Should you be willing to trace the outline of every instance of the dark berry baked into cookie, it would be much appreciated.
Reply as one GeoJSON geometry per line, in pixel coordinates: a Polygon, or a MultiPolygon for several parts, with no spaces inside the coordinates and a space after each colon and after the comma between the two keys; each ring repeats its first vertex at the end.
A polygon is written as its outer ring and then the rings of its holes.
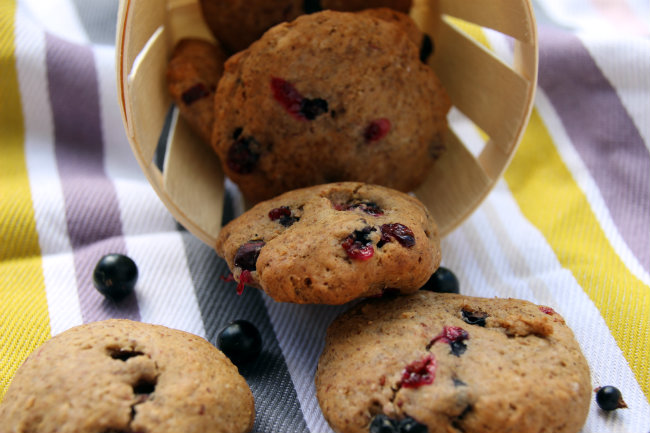
{"type": "Polygon", "coordinates": [[[325,346],[319,362],[315,380],[318,400],[325,417],[336,432],[349,433],[396,431],[439,433],[459,432],[470,433],[543,433],[577,433],[587,418],[591,396],[589,368],[577,342],[561,316],[550,308],[515,299],[488,299],[420,291],[406,296],[368,300],[357,305],[334,321],[328,329],[325,346]]]}
{"type": "Polygon", "coordinates": [[[62,433],[132,432],[185,433],[244,433],[252,429],[255,413],[253,396],[246,382],[226,356],[203,338],[166,327],[125,320],[108,320],[79,326],[68,330],[52,338],[32,353],[18,370],[0,407],[1,432],[62,433]]]}
{"type": "Polygon", "coordinates": [[[440,255],[437,227],[424,206],[414,197],[387,188],[351,182],[345,182],[306,188],[289,192],[257,205],[224,227],[217,238],[216,250],[227,262],[241,290],[245,284],[262,289],[277,301],[299,303],[342,304],[361,297],[379,295],[389,289],[405,293],[416,291],[425,283],[439,265],[440,255]]]}
{"type": "Polygon", "coordinates": [[[167,65],[167,78],[168,90],[170,95],[179,109],[181,115],[206,143],[210,143],[214,117],[214,96],[218,82],[223,72],[223,66],[226,59],[226,54],[220,47],[210,42],[199,39],[183,39],[178,42],[167,65]]]}
{"type": "Polygon", "coordinates": [[[238,186],[249,201],[257,202],[297,188],[336,181],[357,181],[387,186],[402,191],[411,191],[421,183],[443,148],[442,137],[447,127],[446,114],[450,106],[449,99],[432,69],[420,61],[420,47],[409,38],[404,26],[366,13],[350,13],[325,11],[301,17],[274,27],[248,49],[233,56],[226,62],[224,75],[219,83],[215,100],[215,125],[212,144],[221,159],[225,172],[238,186]]]}

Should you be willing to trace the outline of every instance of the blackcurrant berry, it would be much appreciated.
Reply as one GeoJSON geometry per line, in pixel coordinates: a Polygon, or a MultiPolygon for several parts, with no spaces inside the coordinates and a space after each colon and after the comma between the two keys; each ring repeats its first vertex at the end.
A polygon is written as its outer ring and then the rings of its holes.
{"type": "Polygon", "coordinates": [[[612,411],[621,408],[626,408],[627,406],[622,397],[620,390],[613,386],[605,386],[596,389],[596,401],[599,407],[604,410],[608,411],[612,411]]]}
{"type": "Polygon", "coordinates": [[[459,293],[459,283],[455,274],[445,267],[439,267],[421,289],[441,293],[459,293]]]}
{"type": "Polygon", "coordinates": [[[406,417],[400,421],[398,425],[399,433],[428,433],[428,427],[425,425],[419,423],[414,419],[410,417],[406,417]]]}
{"type": "Polygon", "coordinates": [[[98,262],[93,273],[93,281],[94,285],[99,292],[106,297],[114,301],[120,301],[130,294],[133,290],[138,278],[138,269],[134,261],[126,255],[120,254],[109,254],[102,257],[98,262]]]}
{"type": "Polygon", "coordinates": [[[250,322],[243,320],[235,320],[224,327],[219,333],[217,339],[217,347],[236,365],[241,365],[254,360],[260,354],[262,347],[262,338],[257,328],[250,322]]]}
{"type": "Polygon", "coordinates": [[[370,424],[369,429],[369,433],[398,433],[398,429],[395,421],[390,418],[384,414],[377,414],[373,419],[370,424]]]}

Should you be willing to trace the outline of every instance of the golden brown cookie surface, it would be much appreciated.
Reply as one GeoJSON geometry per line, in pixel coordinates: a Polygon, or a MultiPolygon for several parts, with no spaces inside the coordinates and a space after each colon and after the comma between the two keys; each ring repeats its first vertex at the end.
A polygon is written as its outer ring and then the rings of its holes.
{"type": "Polygon", "coordinates": [[[240,188],[248,201],[257,202],[297,188],[336,181],[357,181],[383,185],[403,191],[412,191],[422,182],[442,149],[442,136],[447,129],[446,117],[449,101],[432,69],[421,62],[419,49],[401,26],[365,13],[347,13],[326,11],[301,17],[292,22],[279,25],[268,31],[261,40],[228,60],[215,98],[215,126],[212,142],[226,173],[240,188]]]}
{"type": "Polygon", "coordinates": [[[52,338],[36,350],[18,370],[0,407],[0,423],[2,431],[43,433],[140,432],[185,432],[244,433],[252,428],[255,413],[252,393],[234,365],[217,349],[205,340],[195,335],[161,326],[125,320],[108,320],[75,327],[52,338]]]}
{"type": "Polygon", "coordinates": [[[414,422],[428,426],[428,433],[457,432],[474,433],[499,432],[539,433],[543,432],[577,433],[585,422],[591,397],[589,368],[571,331],[560,316],[551,309],[516,299],[490,299],[420,291],[414,294],[390,299],[370,300],[357,305],[334,321],[328,330],[326,344],[319,362],[316,379],[317,397],[326,418],[335,431],[349,433],[368,432],[369,425],[376,416],[384,416],[396,422],[414,422]]]}
{"type": "Polygon", "coordinates": [[[218,254],[226,260],[236,279],[262,289],[277,301],[300,303],[342,304],[360,297],[378,295],[387,289],[395,289],[404,293],[413,292],[425,283],[440,263],[439,239],[436,226],[423,205],[413,197],[387,188],[352,182],[344,182],[295,190],[259,204],[231,222],[220,232],[216,247],[218,254]]]}
{"type": "Polygon", "coordinates": [[[214,119],[214,96],[218,82],[223,72],[223,66],[226,59],[226,54],[220,47],[210,42],[199,39],[182,39],[177,43],[167,66],[167,82],[170,95],[178,107],[181,115],[200,136],[206,144],[210,142],[214,119]]]}
{"type": "Polygon", "coordinates": [[[412,4],[412,0],[321,0],[320,2],[323,9],[329,9],[341,11],[359,11],[364,9],[385,7],[386,8],[390,8],[404,13],[408,13],[412,4]]]}
{"type": "Polygon", "coordinates": [[[204,20],[217,39],[232,53],[245,49],[268,29],[274,25],[282,22],[291,20],[303,13],[303,0],[199,0],[204,20]]]}

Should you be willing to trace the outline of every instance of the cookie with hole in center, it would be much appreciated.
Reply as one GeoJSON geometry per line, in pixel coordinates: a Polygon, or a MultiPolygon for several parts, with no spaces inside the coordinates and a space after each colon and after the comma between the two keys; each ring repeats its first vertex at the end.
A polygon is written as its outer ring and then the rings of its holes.
{"type": "Polygon", "coordinates": [[[74,327],[50,339],[33,352],[17,371],[0,407],[0,424],[3,432],[65,433],[128,432],[245,433],[252,428],[255,414],[253,396],[246,382],[226,356],[204,339],[189,333],[161,326],[126,320],[112,319],[74,327]]]}
{"type": "Polygon", "coordinates": [[[387,290],[409,293],[419,289],[437,269],[441,258],[437,226],[422,203],[412,196],[384,187],[354,182],[342,182],[294,190],[258,204],[225,226],[217,237],[216,250],[226,261],[241,289],[245,284],[262,289],[277,301],[298,303],[341,304],[363,297],[380,295],[387,290]]]}
{"type": "Polygon", "coordinates": [[[318,400],[325,417],[335,431],[341,433],[377,432],[381,431],[492,433],[514,432],[523,433],[576,433],[582,428],[589,410],[591,391],[589,367],[573,334],[561,316],[551,308],[516,299],[490,299],[422,291],[410,295],[370,300],[358,304],[335,320],[328,329],[325,346],[319,361],[315,381],[318,400]],[[395,426],[394,430],[379,430],[381,426],[395,426]]]}
{"type": "MultiPolygon", "coordinates": [[[[450,101],[434,71],[420,60],[420,49],[416,27],[382,14],[323,11],[275,26],[247,49],[229,58],[217,88],[212,146],[219,156],[226,175],[236,183],[248,201],[255,203],[294,189],[338,181],[355,181],[382,185],[405,192],[415,190],[424,180],[443,151],[450,101]]],[[[411,19],[403,14],[404,22],[411,19]]]]}

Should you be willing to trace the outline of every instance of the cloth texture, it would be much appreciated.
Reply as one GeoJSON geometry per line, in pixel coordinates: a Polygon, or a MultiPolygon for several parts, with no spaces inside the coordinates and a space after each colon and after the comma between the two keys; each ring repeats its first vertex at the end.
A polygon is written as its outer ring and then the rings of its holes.
{"type": "MultiPolygon", "coordinates": [[[[131,152],[121,120],[116,88],[114,43],[118,4],[116,0],[1,0],[0,5],[0,393],[1,399],[19,365],[39,344],[75,325],[110,318],[127,318],[189,331],[214,342],[221,327],[235,319],[250,319],[263,333],[263,353],[254,363],[240,369],[256,396],[256,432],[331,432],[318,407],[313,379],[328,323],[347,307],[280,304],[251,287],[238,297],[234,283],[223,281],[229,270],[215,252],[177,224],[144,177],[131,152]],[[134,294],[118,305],[106,301],[92,286],[92,271],[99,258],[106,253],[126,253],[138,264],[140,275],[134,294]]],[[[650,4],[645,0],[535,0],[534,5],[539,37],[539,77],[534,108],[524,136],[502,179],[474,213],[442,241],[443,264],[458,276],[462,294],[489,297],[515,297],[550,306],[564,316],[576,336],[590,365],[593,386],[614,385],[620,389],[629,408],[606,414],[593,403],[583,433],[611,432],[650,433],[650,121],[650,4]]],[[[486,29],[468,29],[469,33],[507,62],[512,58],[512,43],[507,37],[486,29]]],[[[457,134],[469,142],[481,140],[480,132],[452,113],[457,134]]],[[[235,189],[228,185],[230,209],[241,209],[235,189]]]]}

